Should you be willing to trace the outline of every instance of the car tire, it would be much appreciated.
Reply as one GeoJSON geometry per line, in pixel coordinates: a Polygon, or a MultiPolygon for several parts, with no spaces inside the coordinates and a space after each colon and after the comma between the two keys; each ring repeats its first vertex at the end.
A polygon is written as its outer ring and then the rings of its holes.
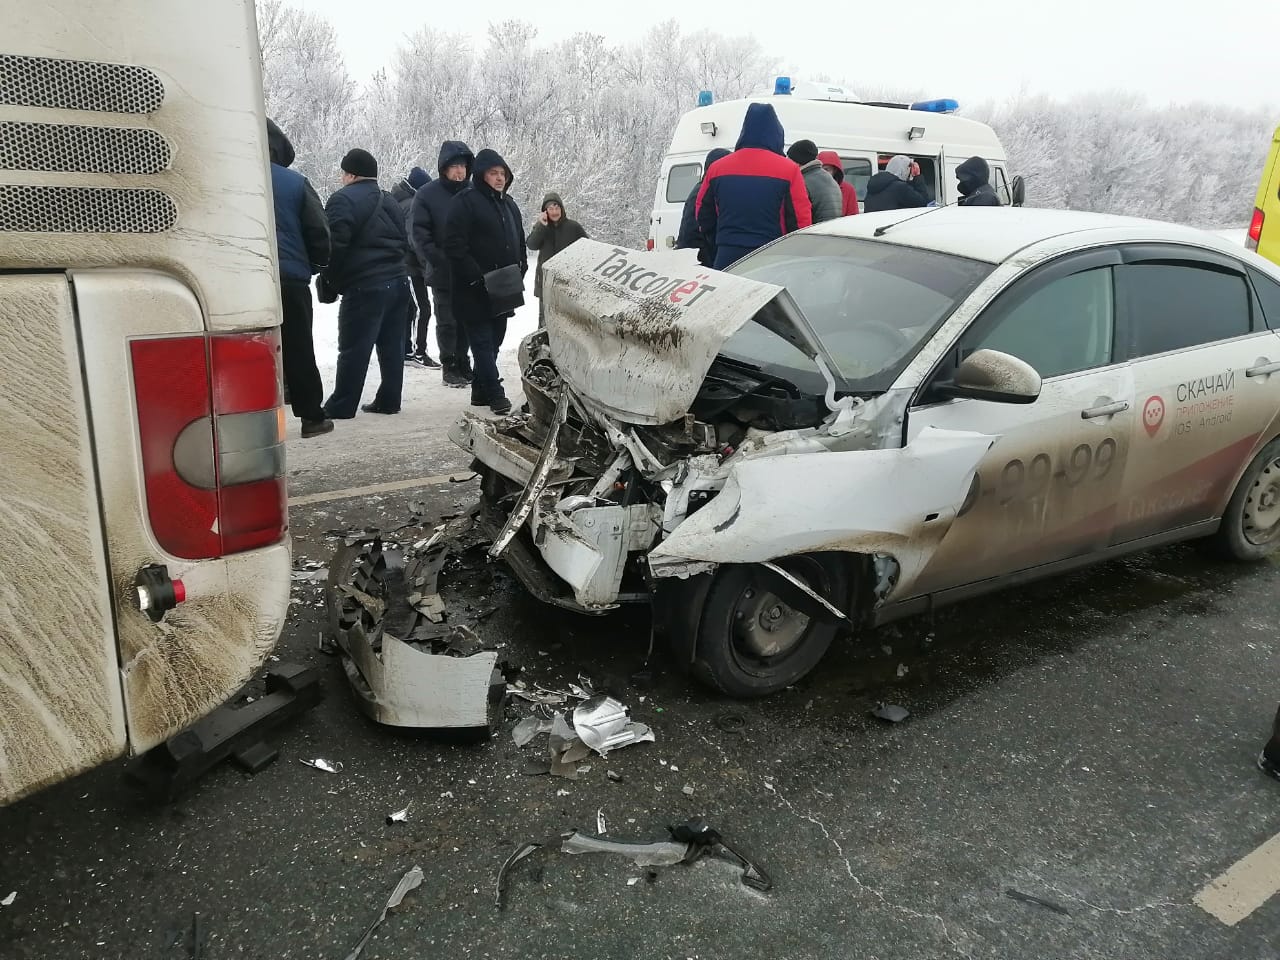
{"type": "Polygon", "coordinates": [[[1240,562],[1254,562],[1270,556],[1280,549],[1280,438],[1266,445],[1245,470],[1225,510],[1218,531],[1203,542],[1209,552],[1224,559],[1240,562]]]}
{"type": "MultiPolygon", "coordinates": [[[[694,649],[693,675],[702,683],[734,698],[764,698],[793,684],[815,668],[845,625],[819,621],[790,609],[768,591],[754,565],[723,565],[713,576],[700,610],[688,610],[688,628],[693,631],[694,649]]],[[[843,611],[851,595],[847,561],[839,554],[823,553],[784,558],[776,562],[843,611]]]]}

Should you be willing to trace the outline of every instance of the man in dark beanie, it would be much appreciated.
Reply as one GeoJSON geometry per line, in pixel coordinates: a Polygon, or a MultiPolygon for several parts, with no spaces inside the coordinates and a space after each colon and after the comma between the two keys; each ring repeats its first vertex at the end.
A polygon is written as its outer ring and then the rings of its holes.
{"type": "Polygon", "coordinates": [[[508,319],[523,302],[523,277],[527,270],[526,246],[520,210],[507,193],[514,178],[510,168],[496,151],[482,148],[472,164],[472,183],[455,197],[447,213],[444,248],[451,270],[453,310],[458,322],[466,325],[474,360],[474,375],[471,387],[471,405],[490,407],[495,414],[506,415],[512,406],[503,389],[497,367],[497,355],[505,335],[508,319]]]}
{"type": "Polygon", "coordinates": [[[340,294],[338,360],[334,390],[324,407],[329,418],[353,419],[359,406],[372,350],[376,347],[382,381],[372,402],[359,408],[370,413],[396,414],[400,411],[404,364],[405,320],[410,292],[405,263],[406,238],[404,219],[396,202],[377,185],[378,163],[367,151],[357,148],[348,152],[341,162],[343,187],[330,196],[326,209],[332,240],[331,260],[322,274],[327,287],[340,294]]]}
{"type": "Polygon", "coordinates": [[[527,248],[538,252],[536,268],[534,295],[539,301],[539,327],[545,325],[545,314],[542,302],[542,278],[544,263],[578,239],[587,238],[587,233],[578,221],[568,218],[562,199],[557,192],[549,192],[544,196],[540,214],[526,240],[527,248]]]}
{"type": "MultiPolygon", "coordinates": [[[[411,243],[407,247],[406,262],[413,293],[407,312],[405,359],[432,368],[438,368],[439,364],[427,353],[426,342],[431,313],[431,303],[428,295],[421,262],[411,243]]],[[[413,201],[418,190],[427,185],[431,178],[423,168],[416,166],[391,190],[391,196],[399,205],[405,220],[407,235],[411,230],[410,218],[413,201]]]]}
{"type": "Polygon", "coordinates": [[[333,431],[333,423],[325,417],[322,407],[323,387],[314,354],[311,277],[329,261],[329,227],[321,201],[307,178],[290,167],[296,154],[288,138],[269,117],[267,125],[273,192],[282,314],[281,346],[284,381],[293,414],[301,420],[302,438],[311,438],[333,431]]]}
{"type": "Polygon", "coordinates": [[[831,175],[823,167],[816,144],[811,140],[803,139],[795,142],[787,152],[787,156],[800,167],[812,210],[812,221],[816,223],[839,218],[842,210],[842,198],[839,186],[831,175]]]}

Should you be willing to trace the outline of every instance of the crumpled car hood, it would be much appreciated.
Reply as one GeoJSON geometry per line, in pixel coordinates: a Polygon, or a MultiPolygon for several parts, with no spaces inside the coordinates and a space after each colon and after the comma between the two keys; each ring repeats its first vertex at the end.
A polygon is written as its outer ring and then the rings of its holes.
{"type": "Polygon", "coordinates": [[[658,425],[672,422],[686,415],[722,345],[759,313],[761,323],[812,355],[801,328],[805,324],[784,288],[700,267],[684,252],[640,252],[584,239],[563,250],[543,267],[543,304],[551,358],[558,372],[576,392],[615,418],[635,425],[658,425]]]}

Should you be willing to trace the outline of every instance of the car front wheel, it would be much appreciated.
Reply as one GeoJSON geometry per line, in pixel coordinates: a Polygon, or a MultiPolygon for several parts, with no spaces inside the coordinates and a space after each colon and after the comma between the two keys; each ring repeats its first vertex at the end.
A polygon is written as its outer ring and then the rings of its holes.
{"type": "Polygon", "coordinates": [[[1245,471],[1225,511],[1218,531],[1205,542],[1212,552],[1227,559],[1246,562],[1260,560],[1280,550],[1280,438],[1266,445],[1245,471]]]}
{"type": "MultiPolygon", "coordinates": [[[[744,698],[763,697],[791,685],[815,668],[842,627],[842,623],[817,618],[793,608],[773,590],[769,577],[756,565],[724,565],[714,574],[701,611],[689,611],[690,626],[695,632],[694,675],[704,683],[730,696],[744,698]]],[[[782,558],[776,565],[843,611],[850,595],[848,569],[844,558],[834,554],[816,554],[782,558]]]]}

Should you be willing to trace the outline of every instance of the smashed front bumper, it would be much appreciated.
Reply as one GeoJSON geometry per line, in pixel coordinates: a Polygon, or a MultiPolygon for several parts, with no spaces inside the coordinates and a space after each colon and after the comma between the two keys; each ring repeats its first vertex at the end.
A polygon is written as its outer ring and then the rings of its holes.
{"type": "Polygon", "coordinates": [[[379,724],[428,729],[486,729],[495,724],[506,686],[495,649],[490,649],[467,627],[450,623],[439,594],[437,580],[446,558],[464,530],[454,525],[406,550],[403,568],[389,561],[380,538],[355,542],[339,550],[330,568],[327,594],[331,631],[341,654],[347,678],[361,710],[379,724]]]}
{"type": "Polygon", "coordinates": [[[451,439],[515,488],[507,497],[492,489],[486,491],[486,509],[480,514],[485,533],[495,539],[489,555],[504,558],[527,589],[544,601],[588,613],[602,613],[625,601],[647,599],[647,593],[622,589],[628,558],[636,551],[647,550],[654,542],[662,520],[662,508],[652,503],[617,504],[589,494],[564,498],[561,488],[574,476],[575,465],[559,456],[557,440],[565,409],[561,403],[557,420],[540,450],[518,434],[523,421],[518,417],[493,422],[466,412],[450,431],[451,439]]]}

